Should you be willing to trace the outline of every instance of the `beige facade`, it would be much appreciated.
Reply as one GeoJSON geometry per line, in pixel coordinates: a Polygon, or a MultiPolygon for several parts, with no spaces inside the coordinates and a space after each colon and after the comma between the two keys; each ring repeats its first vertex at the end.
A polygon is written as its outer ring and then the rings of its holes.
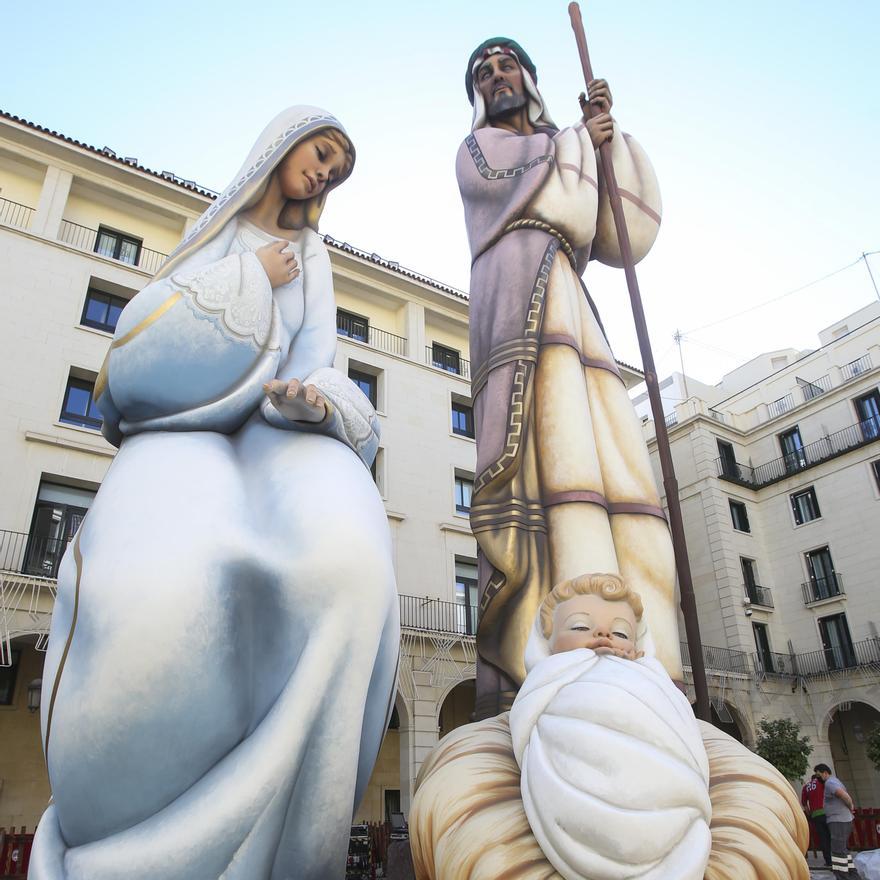
{"type": "MultiPolygon", "coordinates": [[[[763,355],[729,373],[716,387],[675,375],[662,393],[682,400],[665,414],[679,486],[703,644],[713,703],[724,720],[735,722],[746,742],[752,741],[760,718],[796,718],[813,743],[813,761],[832,763],[853,792],[860,806],[880,804],[880,776],[865,758],[865,738],[880,720],[880,611],[877,540],[880,535],[880,303],[875,303],[819,332],[819,347],[811,351],[782,350],[763,355]]],[[[660,483],[653,423],[645,413],[642,421],[660,483]]]]}

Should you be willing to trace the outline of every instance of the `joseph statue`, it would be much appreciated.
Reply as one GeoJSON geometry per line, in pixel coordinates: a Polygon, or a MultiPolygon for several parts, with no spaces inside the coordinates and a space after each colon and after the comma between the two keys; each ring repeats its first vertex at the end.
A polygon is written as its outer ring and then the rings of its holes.
{"type": "Polygon", "coordinates": [[[614,266],[622,265],[610,207],[598,168],[597,148],[609,139],[636,261],[644,257],[654,242],[660,223],[660,194],[654,172],[642,148],[610,117],[611,94],[604,80],[590,82],[588,97],[597,115],[560,130],[552,121],[537,88],[536,66],[518,43],[506,38],[493,38],[480,45],[469,58],[465,85],[474,108],[472,130],[459,149],[456,165],[472,257],[470,320],[470,347],[477,444],[477,468],[470,521],[479,546],[480,618],[477,636],[477,719],[508,710],[524,677],[523,653],[538,606],[555,583],[591,572],[617,572],[642,596],[656,645],[657,656],[675,681],[682,679],[674,593],[675,570],[671,540],[641,430],[596,309],[580,278],[590,258],[614,266]]]}

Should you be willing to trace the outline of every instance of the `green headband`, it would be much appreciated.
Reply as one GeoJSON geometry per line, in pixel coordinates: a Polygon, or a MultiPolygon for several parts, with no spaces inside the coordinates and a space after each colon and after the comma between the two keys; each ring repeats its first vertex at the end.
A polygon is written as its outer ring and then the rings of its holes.
{"type": "Polygon", "coordinates": [[[478,60],[489,57],[489,50],[498,47],[504,50],[510,50],[515,56],[520,64],[530,75],[533,82],[537,83],[536,67],[524,49],[514,40],[503,37],[495,37],[487,40],[480,44],[470,56],[466,73],[466,88],[469,100],[472,106],[475,100],[474,91],[473,68],[478,60]]]}

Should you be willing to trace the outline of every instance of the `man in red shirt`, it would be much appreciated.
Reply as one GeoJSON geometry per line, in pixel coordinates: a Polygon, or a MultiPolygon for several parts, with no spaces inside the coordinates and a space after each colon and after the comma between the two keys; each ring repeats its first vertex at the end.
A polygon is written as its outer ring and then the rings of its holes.
{"type": "Polygon", "coordinates": [[[826,867],[832,867],[830,831],[828,827],[824,807],[824,782],[818,774],[814,773],[809,781],[802,787],[801,800],[803,808],[815,831],[819,846],[822,851],[826,867]]]}

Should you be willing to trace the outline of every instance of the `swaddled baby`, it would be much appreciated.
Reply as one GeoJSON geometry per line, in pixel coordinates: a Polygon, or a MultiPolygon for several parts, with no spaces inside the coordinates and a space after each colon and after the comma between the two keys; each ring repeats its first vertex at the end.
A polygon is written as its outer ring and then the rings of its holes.
{"type": "Polygon", "coordinates": [[[688,701],[655,658],[640,599],[617,574],[584,575],[557,585],[541,604],[526,651],[527,676],[510,713],[510,728],[516,759],[520,766],[522,800],[532,831],[549,861],[566,880],[702,880],[709,855],[711,806],[708,793],[708,762],[699,729],[688,701]]]}

